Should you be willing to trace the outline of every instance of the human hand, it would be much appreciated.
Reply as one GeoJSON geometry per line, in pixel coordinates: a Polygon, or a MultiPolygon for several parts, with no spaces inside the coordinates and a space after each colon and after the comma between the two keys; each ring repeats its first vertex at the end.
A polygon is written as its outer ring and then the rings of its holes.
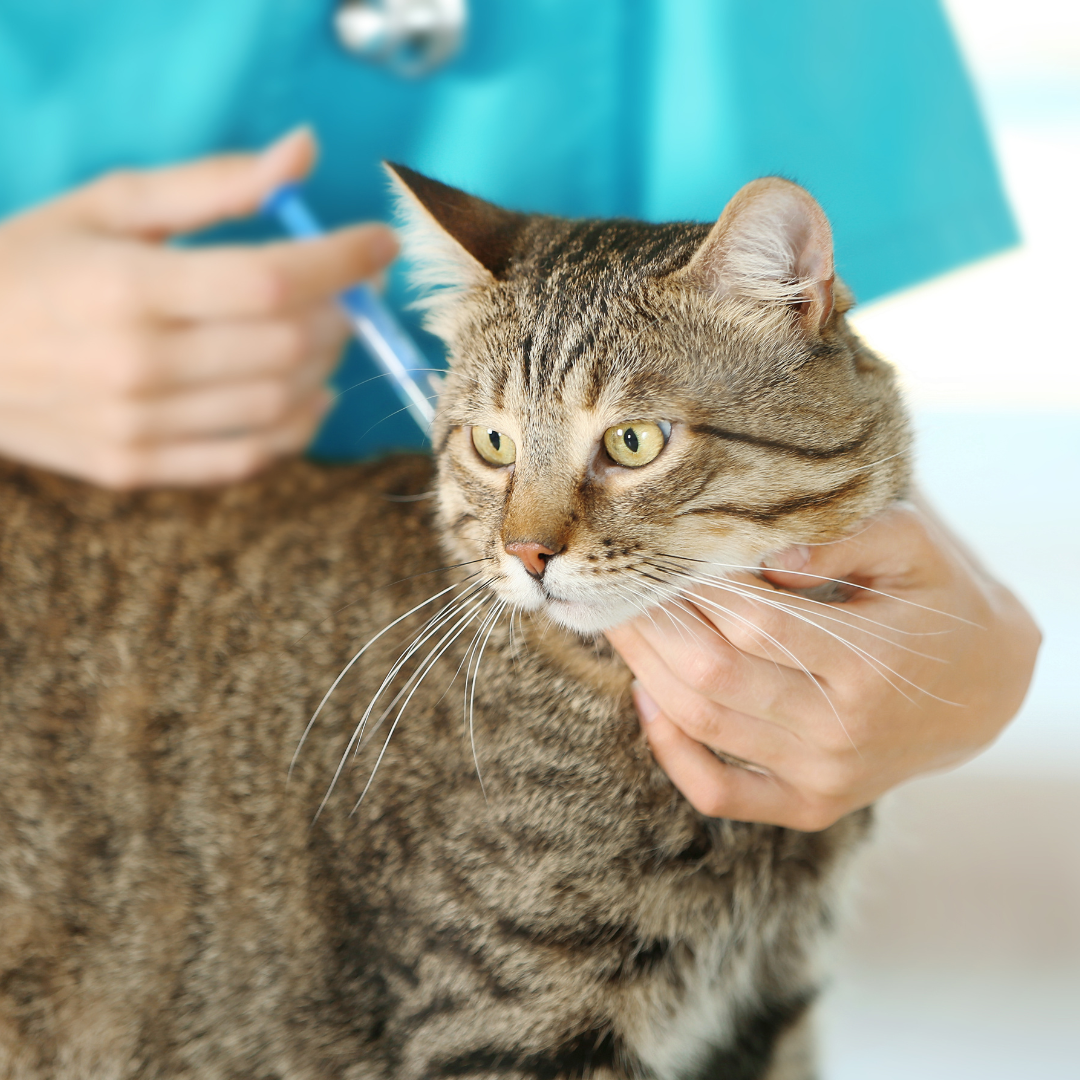
{"type": "Polygon", "coordinates": [[[275,187],[309,172],[316,149],[311,134],[300,130],[257,155],[222,156],[158,170],[116,173],[0,224],[0,454],[116,488],[217,483],[248,476],[276,456],[305,447],[331,400],[322,383],[335,365],[348,330],[333,300],[341,289],[382,269],[398,251],[392,232],[382,225],[357,226],[311,241],[182,249],[162,244],[163,238],[252,213],[275,187]]]}
{"type": "Polygon", "coordinates": [[[690,585],[685,603],[669,606],[670,619],[651,613],[606,634],[636,676],[635,699],[653,755],[693,806],[705,815],[776,824],[808,831],[821,829],[916,774],[960,763],[988,745],[1018,710],[1030,680],[1041,635],[1028,613],[1010,592],[991,578],[924,504],[902,504],[868,523],[858,534],[834,544],[788,549],[769,562],[787,569],[736,575],[730,588],[690,585]],[[831,578],[854,584],[846,602],[824,604],[782,590],[810,588],[831,578]],[[725,763],[712,750],[750,764],[751,769],[725,763]]]}

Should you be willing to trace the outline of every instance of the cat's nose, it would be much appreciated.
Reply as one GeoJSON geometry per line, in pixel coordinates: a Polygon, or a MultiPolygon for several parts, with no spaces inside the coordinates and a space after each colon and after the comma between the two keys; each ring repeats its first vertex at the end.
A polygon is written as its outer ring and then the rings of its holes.
{"type": "Polygon", "coordinates": [[[538,579],[543,575],[548,559],[557,552],[539,543],[533,542],[513,542],[505,544],[505,550],[510,554],[517,556],[522,562],[529,574],[538,579]]]}

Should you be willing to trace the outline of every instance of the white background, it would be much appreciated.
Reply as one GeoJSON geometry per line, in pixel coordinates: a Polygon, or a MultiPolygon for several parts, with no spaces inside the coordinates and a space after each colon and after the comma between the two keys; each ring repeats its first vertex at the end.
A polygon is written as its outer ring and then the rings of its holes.
{"type": "Polygon", "coordinates": [[[938,507],[1034,611],[1046,637],[1035,680],[1021,716],[988,753],[949,776],[920,780],[883,801],[877,847],[864,862],[858,900],[848,921],[824,1010],[824,1079],[829,1080],[1013,1080],[1080,1079],[1080,388],[1080,0],[947,0],[946,5],[977,84],[1024,240],[1023,247],[860,310],[853,320],[870,344],[900,367],[916,412],[921,480],[938,507]]]}

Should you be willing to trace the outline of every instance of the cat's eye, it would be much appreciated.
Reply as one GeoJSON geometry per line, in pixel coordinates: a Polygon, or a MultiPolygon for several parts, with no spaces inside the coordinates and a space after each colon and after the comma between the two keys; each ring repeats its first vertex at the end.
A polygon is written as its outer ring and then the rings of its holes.
{"type": "Polygon", "coordinates": [[[497,431],[475,425],[472,429],[472,441],[477,451],[484,460],[493,465],[504,466],[513,463],[516,458],[516,447],[513,441],[507,436],[497,431]]]}
{"type": "Polygon", "coordinates": [[[645,420],[626,421],[610,428],[604,434],[604,444],[608,454],[616,463],[628,467],[640,467],[654,460],[663,448],[671,425],[645,420]]]}

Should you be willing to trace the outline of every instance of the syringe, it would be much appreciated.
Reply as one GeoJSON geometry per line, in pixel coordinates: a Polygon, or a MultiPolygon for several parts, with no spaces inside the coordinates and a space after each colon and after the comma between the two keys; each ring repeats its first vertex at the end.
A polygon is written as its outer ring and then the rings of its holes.
{"type": "MultiPolygon", "coordinates": [[[[425,434],[429,432],[434,413],[434,404],[431,396],[422,387],[427,385],[431,366],[412,339],[370,286],[356,284],[340,294],[339,300],[353,327],[355,335],[381,370],[390,377],[404,405],[425,434]]],[[[298,238],[316,238],[325,233],[295,185],[285,185],[276,190],[263,204],[263,211],[275,215],[287,232],[298,238]]]]}

